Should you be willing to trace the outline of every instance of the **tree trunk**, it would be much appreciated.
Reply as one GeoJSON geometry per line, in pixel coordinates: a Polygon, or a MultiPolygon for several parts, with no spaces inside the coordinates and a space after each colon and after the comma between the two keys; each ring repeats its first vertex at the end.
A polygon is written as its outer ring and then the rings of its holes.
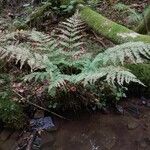
{"type": "Polygon", "coordinates": [[[81,5],[78,5],[80,9],[81,18],[86,22],[89,27],[90,27],[98,33],[101,34],[106,37],[112,41],[117,44],[125,43],[126,42],[130,42],[141,41],[146,43],[150,43],[150,36],[146,35],[142,35],[135,32],[134,31],[127,28],[126,27],[116,23],[110,20],[105,17],[104,17],[100,14],[94,11],[90,8],[86,6],[84,6],[80,4],[81,5]]]}
{"type": "Polygon", "coordinates": [[[143,20],[136,29],[136,33],[137,32],[141,34],[148,34],[150,31],[150,5],[147,10],[145,16],[144,14],[144,19],[143,20]]]}

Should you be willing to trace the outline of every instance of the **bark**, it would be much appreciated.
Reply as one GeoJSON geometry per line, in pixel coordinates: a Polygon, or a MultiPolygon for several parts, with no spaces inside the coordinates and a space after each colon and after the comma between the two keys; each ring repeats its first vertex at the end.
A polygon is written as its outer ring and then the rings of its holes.
{"type": "Polygon", "coordinates": [[[138,26],[136,29],[136,33],[137,32],[141,34],[148,34],[150,31],[150,5],[147,10],[145,16],[144,14],[144,19],[143,20],[138,26]]]}
{"type": "Polygon", "coordinates": [[[132,42],[141,41],[146,43],[150,43],[150,36],[146,35],[142,35],[135,32],[134,31],[127,28],[126,27],[116,23],[110,20],[98,13],[94,11],[90,8],[86,6],[84,6],[80,4],[78,6],[80,10],[81,17],[87,24],[90,27],[98,33],[104,36],[112,41],[117,44],[119,44],[127,42],[132,42]]]}

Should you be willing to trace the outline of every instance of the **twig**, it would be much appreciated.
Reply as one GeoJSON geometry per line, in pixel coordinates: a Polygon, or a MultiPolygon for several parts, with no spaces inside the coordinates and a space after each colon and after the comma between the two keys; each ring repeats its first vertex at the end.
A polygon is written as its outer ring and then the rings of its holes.
{"type": "Polygon", "coordinates": [[[26,99],[25,97],[24,97],[16,91],[14,90],[12,91],[18,95],[18,96],[22,98],[21,101],[25,101],[25,102],[38,108],[48,112],[62,119],[68,120],[70,120],[56,113],[45,108],[34,103],[27,100],[26,99]]]}
{"type": "Polygon", "coordinates": [[[92,31],[98,42],[106,49],[107,47],[98,36],[94,31],[92,31]]]}

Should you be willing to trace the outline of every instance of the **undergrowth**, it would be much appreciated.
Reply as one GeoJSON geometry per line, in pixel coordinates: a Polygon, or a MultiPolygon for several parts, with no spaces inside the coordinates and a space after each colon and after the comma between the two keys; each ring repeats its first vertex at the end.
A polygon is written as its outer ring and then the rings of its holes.
{"type": "MultiPolygon", "coordinates": [[[[150,54],[150,44],[146,44],[142,42],[130,42],[112,47],[104,51],[99,51],[99,53],[93,56],[94,49],[87,49],[86,36],[84,32],[86,28],[85,23],[80,18],[78,12],[65,21],[60,23],[56,29],[50,34],[46,34],[34,30],[28,31],[22,30],[1,35],[0,40],[0,59],[15,60],[16,64],[20,64],[20,69],[27,64],[31,69],[31,74],[29,74],[24,77],[24,81],[30,83],[34,81],[46,83],[45,86],[51,100],[49,106],[50,108],[63,107],[64,109],[69,108],[73,108],[74,111],[84,106],[91,107],[92,109],[104,107],[110,96],[112,99],[119,100],[124,96],[124,88],[131,82],[145,86],[130,70],[126,68],[125,64],[137,64],[142,63],[148,60],[149,62],[150,54]]],[[[22,115],[21,111],[13,101],[8,106],[9,110],[14,111],[10,114],[14,114],[18,113],[22,115]],[[11,110],[10,107],[14,107],[11,110]]],[[[6,107],[4,101],[2,100],[2,104],[6,107]]],[[[7,118],[3,115],[4,121],[7,118]]],[[[5,98],[7,103],[9,98],[5,98]]],[[[17,120],[22,120],[18,118],[17,120]]]]}
{"type": "Polygon", "coordinates": [[[11,81],[10,77],[6,74],[0,74],[0,87],[1,85],[0,92],[0,119],[3,121],[6,126],[6,127],[18,129],[23,128],[23,127],[25,124],[25,115],[23,111],[22,107],[20,107],[20,105],[13,100],[13,92],[10,86],[10,81],[11,81]]]}

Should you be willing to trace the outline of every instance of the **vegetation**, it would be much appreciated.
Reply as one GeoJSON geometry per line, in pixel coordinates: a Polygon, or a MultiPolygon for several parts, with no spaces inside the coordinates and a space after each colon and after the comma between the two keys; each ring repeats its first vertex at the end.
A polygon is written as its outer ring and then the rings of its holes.
{"type": "MultiPolygon", "coordinates": [[[[13,22],[11,27],[4,21],[0,22],[2,29],[0,26],[0,57],[4,64],[2,67],[6,73],[11,74],[12,70],[6,69],[6,63],[7,63],[20,69],[25,75],[21,81],[24,81],[25,86],[37,83],[37,89],[42,88],[41,96],[45,92],[47,96],[46,103],[50,109],[71,109],[76,110],[84,108],[92,108],[93,110],[105,107],[109,103],[110,98],[116,104],[121,98],[125,97],[125,89],[129,88],[131,91],[133,86],[148,86],[149,81],[150,35],[143,35],[134,31],[107,18],[95,10],[101,2],[96,0],[90,1],[71,0],[63,1],[54,1],[46,0],[42,2],[34,1],[26,6],[23,2],[24,10],[28,9],[27,13],[22,17],[15,17],[14,14],[9,14],[11,22],[13,22]],[[106,45],[103,41],[99,40],[100,34],[112,44],[106,45]],[[32,29],[38,25],[41,26],[40,30],[32,29]],[[49,25],[45,21],[50,20],[50,29],[47,29],[49,25]],[[92,36],[96,40],[101,43],[99,44],[95,41],[91,40],[92,36]],[[43,24],[47,24],[42,31],[43,24]],[[102,50],[100,44],[104,47],[102,50]],[[95,38],[91,32],[91,30],[94,34],[95,38]],[[94,46],[96,45],[97,49],[94,46]]],[[[2,88],[0,104],[1,108],[0,113],[0,119],[9,125],[17,126],[18,124],[22,127],[25,114],[22,106],[16,102],[13,101],[13,96],[19,96],[25,100],[25,102],[29,102],[30,93],[23,93],[19,91],[14,91],[10,83],[8,87],[2,88]]],[[[127,16],[134,16],[134,26],[138,25],[138,21],[142,20],[142,14],[140,14],[132,7],[121,3],[117,3],[113,6],[112,1],[107,1],[110,7],[114,8],[122,14],[127,13],[127,16]]],[[[30,101],[35,106],[40,106],[36,98],[30,101]]],[[[33,92],[35,95],[36,91],[33,86],[33,92]]],[[[8,1],[5,5],[7,9],[8,1]]],[[[11,78],[9,82],[13,82],[11,78]]],[[[0,85],[3,86],[3,81],[0,85]]],[[[149,32],[143,32],[147,34],[149,32]]]]}
{"type": "Polygon", "coordinates": [[[13,95],[13,93],[10,87],[10,77],[5,74],[1,74],[0,77],[0,86],[1,84],[0,93],[0,119],[4,122],[7,127],[15,128],[19,129],[23,127],[25,122],[25,115],[22,108],[21,109],[20,105],[15,102],[13,95]]]}

